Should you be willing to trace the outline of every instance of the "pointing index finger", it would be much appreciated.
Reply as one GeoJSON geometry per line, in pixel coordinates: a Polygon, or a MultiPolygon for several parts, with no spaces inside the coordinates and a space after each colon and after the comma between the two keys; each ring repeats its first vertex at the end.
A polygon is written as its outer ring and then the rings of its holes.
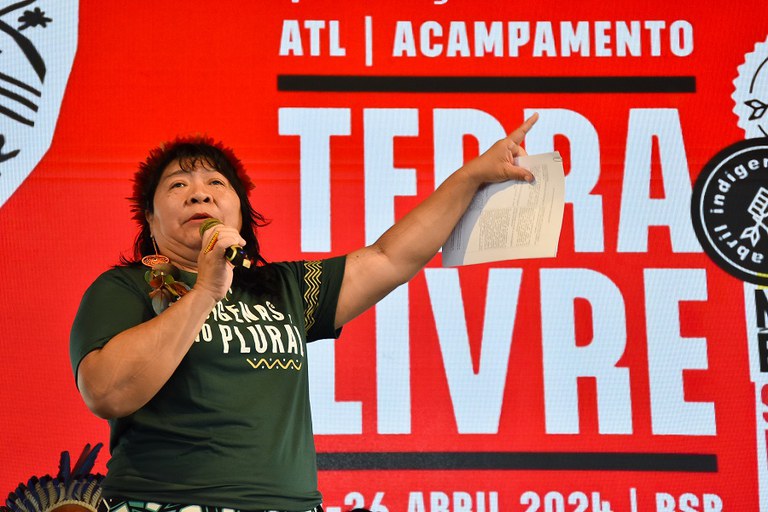
{"type": "Polygon", "coordinates": [[[511,133],[509,137],[514,143],[519,145],[524,139],[526,134],[529,132],[538,119],[538,113],[534,113],[534,114],[524,121],[524,123],[511,133]]]}

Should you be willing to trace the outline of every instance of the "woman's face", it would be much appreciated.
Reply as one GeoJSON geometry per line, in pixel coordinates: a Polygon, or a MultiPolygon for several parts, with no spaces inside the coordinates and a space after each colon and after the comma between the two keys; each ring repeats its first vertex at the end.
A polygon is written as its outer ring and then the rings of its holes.
{"type": "Polygon", "coordinates": [[[239,196],[224,175],[199,160],[190,171],[182,170],[178,160],[173,160],[163,171],[154,195],[154,213],[146,213],[150,228],[161,254],[167,256],[174,262],[182,265],[195,267],[201,244],[200,226],[205,219],[212,217],[218,219],[224,224],[240,230],[242,226],[239,196]]]}

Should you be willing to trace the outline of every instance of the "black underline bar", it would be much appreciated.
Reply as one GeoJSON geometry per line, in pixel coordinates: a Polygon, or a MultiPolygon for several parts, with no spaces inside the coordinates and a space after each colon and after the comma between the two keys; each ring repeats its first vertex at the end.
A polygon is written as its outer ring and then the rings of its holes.
{"type": "Polygon", "coordinates": [[[551,452],[334,452],[317,453],[319,470],[564,470],[587,471],[618,471],[714,473],[718,471],[717,455],[711,454],[642,453],[595,453],[551,452]]]}
{"type": "Polygon", "coordinates": [[[347,92],[461,93],[696,93],[696,80],[694,76],[561,76],[555,77],[503,76],[482,77],[478,76],[384,76],[350,75],[313,75],[283,74],[277,76],[277,89],[282,92],[347,92]]]}

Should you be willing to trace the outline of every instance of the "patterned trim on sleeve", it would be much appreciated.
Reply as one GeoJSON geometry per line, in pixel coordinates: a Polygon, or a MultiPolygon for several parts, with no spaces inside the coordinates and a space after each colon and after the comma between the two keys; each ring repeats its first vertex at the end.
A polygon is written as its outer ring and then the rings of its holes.
{"type": "Polygon", "coordinates": [[[318,260],[313,261],[304,261],[305,270],[305,274],[304,278],[306,287],[304,295],[305,317],[305,327],[308,332],[315,323],[315,314],[318,304],[322,271],[322,262],[318,260]]]}

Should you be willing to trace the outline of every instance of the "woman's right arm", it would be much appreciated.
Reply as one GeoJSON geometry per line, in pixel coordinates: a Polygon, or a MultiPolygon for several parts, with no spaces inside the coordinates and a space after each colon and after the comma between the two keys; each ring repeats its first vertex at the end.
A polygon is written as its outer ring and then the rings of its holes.
{"type": "Polygon", "coordinates": [[[144,405],[158,392],[171,376],[191,346],[216,302],[212,295],[194,288],[158,316],[115,335],[104,347],[91,352],[84,357],[77,370],[77,384],[86,405],[97,416],[107,419],[126,416],[134,412],[144,405]]]}
{"type": "Polygon", "coordinates": [[[159,391],[172,375],[194,342],[207,318],[218,301],[224,297],[231,286],[233,274],[231,265],[224,258],[224,251],[231,245],[244,243],[237,230],[226,225],[205,232],[202,243],[205,247],[215,231],[221,232],[218,241],[211,252],[199,255],[197,281],[191,290],[156,317],[124,330],[112,337],[106,345],[90,352],[82,359],[77,367],[77,385],[86,404],[95,415],[107,419],[127,416],[142,407],[159,391]]]}

